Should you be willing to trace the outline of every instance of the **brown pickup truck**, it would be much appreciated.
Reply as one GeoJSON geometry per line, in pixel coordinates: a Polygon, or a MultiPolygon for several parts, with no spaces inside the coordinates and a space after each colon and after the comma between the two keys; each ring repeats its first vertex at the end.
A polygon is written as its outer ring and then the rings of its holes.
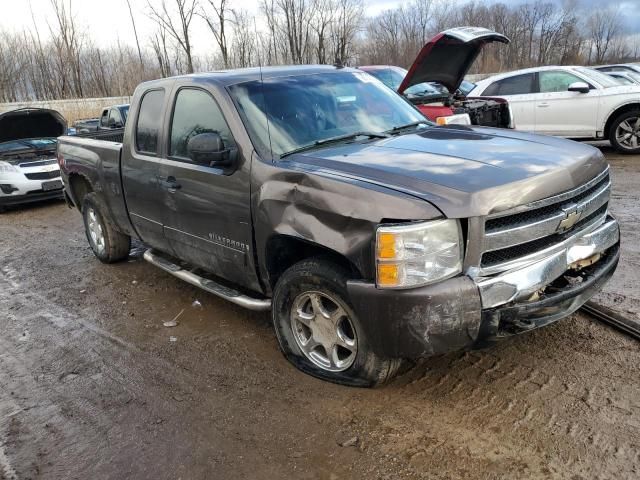
{"type": "Polygon", "coordinates": [[[608,165],[598,149],[566,140],[486,127],[432,124],[411,104],[363,71],[322,65],[239,70],[186,76],[143,83],[136,90],[122,140],[61,137],[57,151],[68,200],[82,212],[89,245],[103,263],[127,259],[132,237],[149,246],[143,258],[173,275],[246,308],[269,311],[284,356],[305,372],[330,381],[357,386],[374,386],[391,378],[404,360],[482,345],[557,321],[579,308],[613,274],[619,257],[619,228],[608,212],[610,185],[608,165]]]}

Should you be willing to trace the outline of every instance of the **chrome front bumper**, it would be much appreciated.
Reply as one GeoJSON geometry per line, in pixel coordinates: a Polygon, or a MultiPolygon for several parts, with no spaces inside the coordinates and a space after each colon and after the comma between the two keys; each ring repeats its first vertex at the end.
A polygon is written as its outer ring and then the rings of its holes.
{"type": "Polygon", "coordinates": [[[474,280],[479,290],[483,309],[494,308],[509,303],[528,299],[536,292],[554,281],[580,261],[588,259],[602,253],[619,242],[619,227],[617,221],[611,217],[607,217],[603,223],[594,225],[559,243],[540,253],[541,258],[528,264],[491,277],[476,277],[474,280]]]}

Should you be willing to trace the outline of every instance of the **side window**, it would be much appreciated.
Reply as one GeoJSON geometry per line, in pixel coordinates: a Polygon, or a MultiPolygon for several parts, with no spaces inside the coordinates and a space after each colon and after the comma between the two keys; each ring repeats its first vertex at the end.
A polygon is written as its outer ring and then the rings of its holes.
{"type": "Polygon", "coordinates": [[[207,92],[196,89],[183,89],[178,92],[175,103],[171,127],[171,134],[169,150],[169,156],[188,159],[187,144],[192,137],[201,133],[218,132],[227,147],[233,142],[231,133],[222,113],[215,100],[207,92]]]}
{"type": "Polygon", "coordinates": [[[503,96],[535,93],[534,84],[534,74],[522,74],[496,81],[486,88],[482,95],[486,96],[491,95],[496,95],[503,96]]]}
{"type": "Polygon", "coordinates": [[[109,117],[109,124],[110,126],[113,122],[116,125],[122,126],[123,122],[120,114],[118,110],[114,108],[110,110],[109,117]]]}
{"type": "Polygon", "coordinates": [[[587,83],[580,78],[567,72],[561,71],[543,71],[539,73],[540,83],[540,91],[544,93],[555,92],[566,92],[570,84],[577,82],[587,83]]]}
{"type": "Polygon", "coordinates": [[[162,119],[162,110],[164,98],[164,90],[153,90],[144,94],[142,98],[135,131],[136,147],[137,151],[153,154],[157,154],[158,146],[158,141],[162,119]]]}

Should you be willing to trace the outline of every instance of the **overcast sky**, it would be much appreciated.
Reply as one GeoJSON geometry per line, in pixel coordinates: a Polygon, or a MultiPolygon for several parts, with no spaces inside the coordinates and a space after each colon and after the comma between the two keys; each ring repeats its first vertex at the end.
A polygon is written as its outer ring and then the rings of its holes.
{"type": "MultiPolygon", "coordinates": [[[[83,26],[94,42],[100,46],[110,46],[118,41],[133,45],[135,41],[127,8],[126,0],[76,0],[72,3],[79,25],[83,26]]],[[[0,29],[17,31],[34,27],[29,4],[32,6],[40,34],[46,37],[48,34],[47,17],[51,23],[52,8],[49,0],[0,0],[0,29]]],[[[578,0],[583,5],[589,5],[595,8],[610,5],[620,4],[628,29],[632,33],[640,33],[640,0],[578,0]]],[[[139,35],[142,43],[148,47],[147,39],[154,30],[154,24],[146,17],[147,7],[147,0],[131,0],[139,35]]],[[[198,56],[212,50],[213,39],[202,19],[196,18],[193,22],[194,51],[198,56]]],[[[392,8],[408,1],[388,0],[365,0],[366,15],[375,15],[386,9],[392,8]]],[[[230,0],[230,6],[244,8],[257,13],[257,0],[230,0]]],[[[503,4],[523,3],[523,0],[503,0],[503,4]]],[[[558,3],[563,0],[550,0],[558,3]]]]}

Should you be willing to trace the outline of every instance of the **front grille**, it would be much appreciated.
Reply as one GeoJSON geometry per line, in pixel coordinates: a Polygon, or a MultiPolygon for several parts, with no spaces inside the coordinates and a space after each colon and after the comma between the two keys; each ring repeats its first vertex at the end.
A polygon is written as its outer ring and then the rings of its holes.
{"type": "Polygon", "coordinates": [[[546,237],[510,247],[485,253],[482,257],[481,267],[485,268],[508,262],[546,249],[562,242],[573,235],[574,233],[598,218],[606,215],[608,205],[606,204],[597,210],[579,221],[569,230],[561,234],[554,234],[546,237]]]}
{"type": "Polygon", "coordinates": [[[43,180],[56,178],[60,177],[60,171],[58,170],[52,170],[54,171],[44,172],[25,173],[26,178],[30,180],[43,180]]]}
{"type": "Polygon", "coordinates": [[[571,204],[579,203],[588,198],[609,183],[609,175],[607,174],[600,180],[586,190],[565,200],[560,201],[552,204],[511,215],[488,219],[485,224],[485,230],[487,233],[520,226],[546,219],[552,217],[562,211],[563,208],[571,204]]]}
{"type": "Polygon", "coordinates": [[[523,211],[522,208],[514,209],[514,213],[486,219],[484,230],[485,234],[484,251],[480,258],[480,267],[491,272],[500,271],[503,264],[505,269],[513,262],[525,257],[541,252],[561,243],[578,232],[606,217],[608,206],[610,187],[608,170],[581,187],[548,199],[532,203],[529,209],[523,211]],[[564,231],[560,228],[561,222],[580,211],[579,220],[564,231]]]}

